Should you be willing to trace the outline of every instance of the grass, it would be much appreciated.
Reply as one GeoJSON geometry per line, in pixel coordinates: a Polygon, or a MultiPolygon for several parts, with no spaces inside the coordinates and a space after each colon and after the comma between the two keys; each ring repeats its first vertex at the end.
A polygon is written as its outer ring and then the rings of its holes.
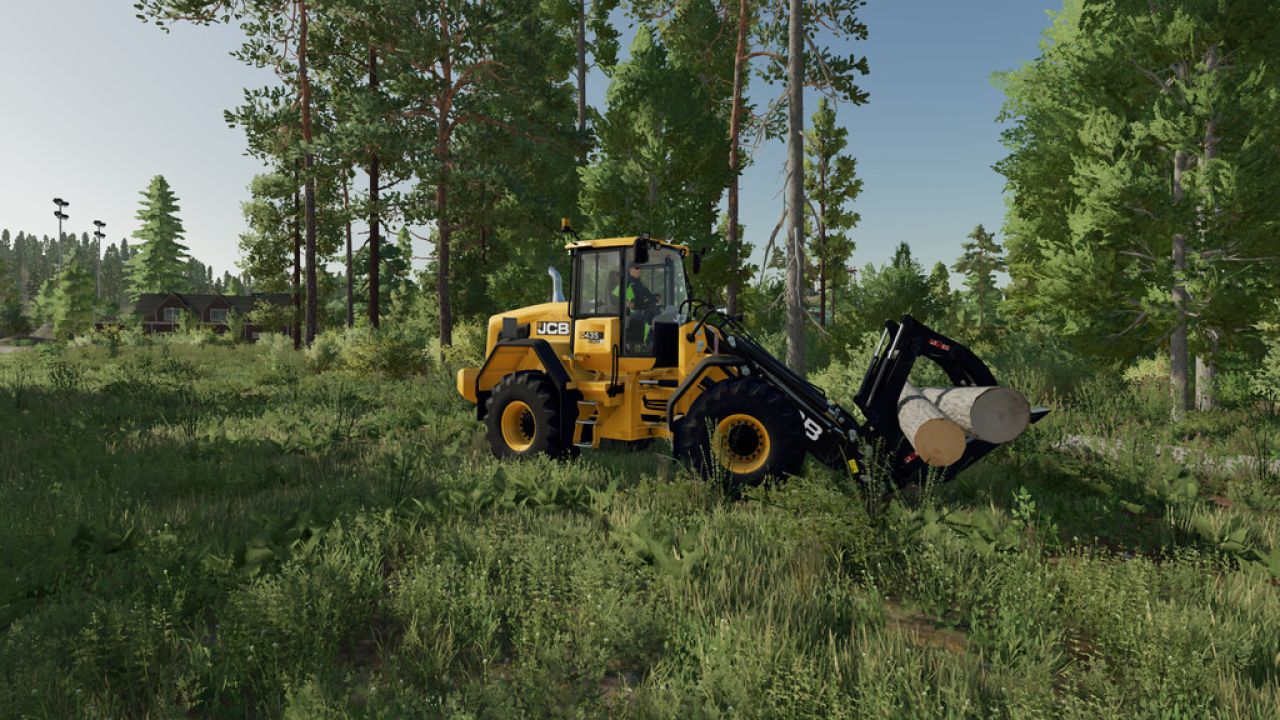
{"type": "Polygon", "coordinates": [[[337,370],[317,373],[287,349],[160,344],[141,347],[45,347],[0,358],[0,704],[0,717],[444,717],[1129,718],[1274,717],[1280,696],[1280,480],[1257,468],[1225,474],[1145,452],[1186,435],[1266,454],[1280,424],[1274,416],[1227,411],[1166,428],[1158,399],[1138,391],[1086,385],[1025,437],[948,485],[895,493],[887,502],[866,503],[846,479],[813,466],[799,477],[729,500],[655,451],[591,453],[571,462],[496,463],[445,368],[402,379],[337,370]],[[1063,452],[1056,444],[1072,432],[1125,440],[1117,453],[1063,452]]]}

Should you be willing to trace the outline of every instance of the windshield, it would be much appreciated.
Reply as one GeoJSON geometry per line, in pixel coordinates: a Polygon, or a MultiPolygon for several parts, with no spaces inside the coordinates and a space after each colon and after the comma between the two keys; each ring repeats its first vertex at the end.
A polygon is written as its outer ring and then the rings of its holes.
{"type": "Polygon", "coordinates": [[[681,253],[671,248],[662,247],[649,250],[648,262],[641,264],[634,264],[634,249],[628,249],[626,261],[629,268],[634,266],[639,273],[628,273],[628,282],[645,296],[645,304],[650,306],[660,314],[674,314],[680,306],[688,297],[688,286],[681,253]]]}

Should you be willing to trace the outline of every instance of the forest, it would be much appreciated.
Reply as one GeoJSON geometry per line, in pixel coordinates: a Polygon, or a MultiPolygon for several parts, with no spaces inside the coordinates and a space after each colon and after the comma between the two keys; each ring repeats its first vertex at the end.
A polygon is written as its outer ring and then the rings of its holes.
{"type": "Polygon", "coordinates": [[[265,169],[246,189],[238,266],[218,275],[186,246],[179,189],[157,174],[139,194],[138,229],[127,241],[0,232],[0,339],[3,351],[46,324],[55,339],[0,358],[0,578],[0,717],[753,717],[1270,718],[1280,702],[1280,176],[1280,6],[1266,0],[1062,0],[1029,63],[991,71],[1005,102],[989,131],[1003,143],[1004,218],[974,217],[947,262],[926,263],[907,241],[877,264],[861,241],[859,149],[869,144],[837,116],[874,103],[866,0],[380,0],[137,0],[134,12],[155,31],[233,23],[245,37],[232,59],[273,77],[224,114],[265,169]],[[665,441],[514,462],[494,459],[476,409],[459,398],[458,371],[483,365],[490,317],[549,300],[548,266],[571,275],[561,218],[584,239],[646,234],[684,244],[699,261],[692,294],[739,321],[765,349],[836,402],[851,408],[886,321],[909,314],[974,351],[1004,383],[1050,411],[1045,419],[950,482],[896,483],[878,468],[859,479],[808,459],[797,474],[731,490],[694,472],[665,441]],[[296,335],[246,344],[195,326],[167,336],[145,335],[129,315],[140,292],[291,292],[297,299],[296,335]],[[767,142],[786,144],[775,227],[744,227],[742,178],[767,142]],[[587,102],[590,74],[605,77],[604,104],[587,102]]]}

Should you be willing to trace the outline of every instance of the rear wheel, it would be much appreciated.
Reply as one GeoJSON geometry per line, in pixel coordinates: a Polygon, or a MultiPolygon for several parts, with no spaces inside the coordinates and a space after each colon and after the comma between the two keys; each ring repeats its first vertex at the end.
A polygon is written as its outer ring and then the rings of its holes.
{"type": "Polygon", "coordinates": [[[695,400],[677,428],[675,446],[676,454],[706,478],[722,480],[731,489],[757,484],[766,477],[796,473],[802,464],[806,450],[801,418],[788,398],[773,386],[753,378],[742,378],[719,382],[695,400]]]}
{"type": "Polygon", "coordinates": [[[551,381],[543,372],[523,371],[506,376],[494,387],[487,401],[485,419],[486,437],[495,456],[511,458],[529,457],[538,454],[560,456],[566,451],[560,430],[560,410],[557,391],[551,381]]]}

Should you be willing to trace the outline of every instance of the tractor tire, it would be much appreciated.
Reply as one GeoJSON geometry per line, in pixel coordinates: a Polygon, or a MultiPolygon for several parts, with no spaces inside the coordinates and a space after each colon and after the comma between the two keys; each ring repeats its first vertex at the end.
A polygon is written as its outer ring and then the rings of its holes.
{"type": "Polygon", "coordinates": [[[801,468],[806,452],[806,440],[800,415],[786,396],[776,388],[759,380],[746,377],[719,382],[696,399],[676,429],[674,447],[677,458],[686,461],[704,478],[720,481],[731,493],[758,484],[767,477],[794,474],[801,468]]]}
{"type": "Polygon", "coordinates": [[[495,456],[501,458],[526,458],[541,454],[557,457],[564,457],[569,442],[561,437],[559,397],[555,387],[546,374],[538,371],[521,371],[506,376],[495,386],[486,402],[486,437],[495,456]]]}

